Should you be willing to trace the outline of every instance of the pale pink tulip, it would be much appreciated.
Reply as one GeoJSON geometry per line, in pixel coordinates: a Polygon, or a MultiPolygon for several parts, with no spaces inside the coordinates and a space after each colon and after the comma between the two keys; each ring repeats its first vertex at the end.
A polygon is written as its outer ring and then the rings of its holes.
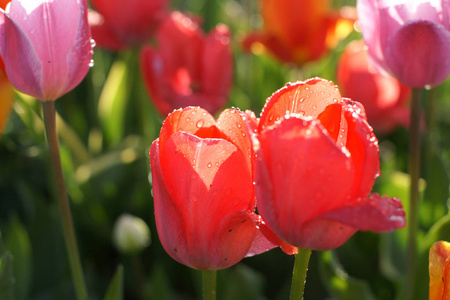
{"type": "Polygon", "coordinates": [[[16,89],[44,101],[55,100],[71,90],[79,84],[88,72],[92,57],[91,35],[87,20],[87,5],[86,0],[13,0],[5,10],[0,10],[0,53],[4,60],[7,76],[16,89]]]}
{"type": "Polygon", "coordinates": [[[450,1],[444,0],[358,0],[357,7],[359,20],[364,40],[368,46],[371,58],[378,68],[392,75],[408,86],[416,88],[421,88],[428,85],[434,86],[443,82],[450,75],[450,1]]]}

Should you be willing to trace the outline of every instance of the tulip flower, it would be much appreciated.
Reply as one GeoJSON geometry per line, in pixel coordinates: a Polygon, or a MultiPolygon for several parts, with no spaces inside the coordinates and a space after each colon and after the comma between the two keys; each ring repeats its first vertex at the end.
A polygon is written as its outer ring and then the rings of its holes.
{"type": "Polygon", "coordinates": [[[201,31],[197,23],[192,18],[175,11],[160,27],[156,34],[158,49],[154,49],[150,46],[145,46],[141,52],[141,68],[147,89],[156,108],[160,114],[165,116],[175,109],[187,106],[201,106],[213,115],[224,106],[231,88],[233,71],[229,29],[224,25],[219,25],[206,36],[201,31]]]}
{"type": "Polygon", "coordinates": [[[443,82],[450,75],[450,4],[447,0],[417,1],[400,0],[394,1],[370,0],[357,0],[357,6],[358,16],[364,40],[368,47],[369,54],[373,62],[379,69],[392,75],[408,86],[416,88],[422,88],[428,85],[434,86],[443,82]]]}
{"type": "Polygon", "coordinates": [[[13,99],[13,87],[6,76],[4,69],[3,63],[0,56],[0,137],[4,126],[5,126],[8,117],[12,107],[13,99]]]}
{"type": "Polygon", "coordinates": [[[319,78],[287,85],[274,93],[268,100],[261,114],[258,130],[259,148],[257,152],[256,177],[256,191],[258,211],[267,224],[284,242],[303,249],[320,250],[329,250],[340,246],[358,230],[369,230],[379,232],[391,231],[405,226],[405,214],[401,203],[398,199],[369,193],[379,172],[379,150],[376,138],[367,122],[363,107],[360,103],[343,98],[333,83],[319,78]]]}
{"type": "MultiPolygon", "coordinates": [[[[0,56],[0,135],[5,125],[10,112],[12,107],[13,99],[13,88],[6,75],[2,58],[0,56]]],[[[0,0],[0,8],[5,9],[7,4],[9,1],[0,0]]]]}
{"type": "Polygon", "coordinates": [[[433,244],[430,250],[429,255],[429,274],[430,278],[429,295],[429,300],[444,300],[450,299],[450,243],[445,241],[438,241],[433,244]]]}
{"type": "Polygon", "coordinates": [[[150,152],[156,225],[159,238],[166,252],[175,260],[189,267],[202,270],[215,270],[230,267],[246,256],[257,254],[274,247],[264,239],[258,228],[262,223],[259,217],[254,213],[255,203],[253,180],[255,157],[248,129],[256,126],[256,117],[248,113],[242,113],[234,109],[229,109],[222,112],[217,121],[206,111],[198,107],[188,107],[170,114],[164,122],[158,139],[153,142],[150,152]]]}
{"type": "Polygon", "coordinates": [[[89,11],[89,23],[91,27],[93,37],[98,46],[111,50],[118,51],[130,46],[140,45],[147,42],[163,19],[169,15],[168,8],[168,0],[130,0],[125,3],[120,0],[90,0],[96,11],[89,11]]]}
{"type": "Polygon", "coordinates": [[[350,8],[344,9],[340,12],[332,11],[330,1],[326,0],[260,0],[262,17],[264,24],[263,31],[250,34],[243,42],[243,46],[245,50],[254,50],[259,51],[261,46],[282,61],[293,63],[301,65],[307,62],[317,60],[327,53],[327,51],[335,46],[339,40],[346,37],[351,32],[355,18],[354,14],[350,8]]]}
{"type": "Polygon", "coordinates": [[[5,11],[0,9],[0,53],[4,60],[7,76],[17,90],[35,97],[42,101],[55,100],[71,90],[78,85],[88,72],[92,57],[92,52],[90,31],[87,21],[87,5],[86,0],[52,1],[45,0],[13,0],[5,11]]]}
{"type": "Polygon", "coordinates": [[[343,96],[350,98],[359,102],[364,105],[365,110],[369,124],[373,127],[374,131],[381,134],[386,134],[391,132],[400,125],[407,127],[409,122],[409,112],[408,105],[411,93],[410,88],[402,84],[393,77],[378,72],[370,63],[367,51],[363,41],[355,41],[348,45],[339,60],[337,68],[337,81],[342,91],[343,96]]]}

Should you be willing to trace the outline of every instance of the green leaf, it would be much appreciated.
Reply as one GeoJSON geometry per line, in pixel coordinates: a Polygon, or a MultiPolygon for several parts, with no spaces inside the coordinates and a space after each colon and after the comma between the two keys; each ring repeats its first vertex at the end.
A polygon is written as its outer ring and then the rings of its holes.
{"type": "Polygon", "coordinates": [[[128,83],[129,72],[126,61],[117,59],[114,63],[111,68],[99,99],[98,112],[105,136],[109,143],[114,144],[118,143],[122,138],[124,134],[124,126],[126,111],[126,106],[128,99],[128,92],[129,88],[128,83]]]}
{"type": "Polygon", "coordinates": [[[104,298],[104,300],[122,300],[123,298],[123,280],[124,282],[123,273],[123,266],[119,265],[116,272],[109,285],[108,289],[104,298]]]}
{"type": "Polygon", "coordinates": [[[28,294],[32,277],[32,250],[30,240],[27,231],[20,221],[17,216],[13,216],[9,222],[8,233],[5,240],[6,248],[11,252],[14,257],[13,268],[14,266],[14,276],[16,280],[15,289],[15,295],[17,300],[21,300],[28,299],[28,294]]]}
{"type": "Polygon", "coordinates": [[[11,254],[5,250],[0,234],[0,299],[5,300],[14,300],[14,289],[15,281],[13,273],[13,258],[11,254]]]}
{"type": "Polygon", "coordinates": [[[332,251],[325,251],[321,253],[322,257],[320,264],[320,269],[323,281],[329,292],[332,296],[338,299],[345,300],[363,299],[368,300],[374,300],[375,297],[367,282],[349,276],[342,267],[335,256],[332,251]]]}

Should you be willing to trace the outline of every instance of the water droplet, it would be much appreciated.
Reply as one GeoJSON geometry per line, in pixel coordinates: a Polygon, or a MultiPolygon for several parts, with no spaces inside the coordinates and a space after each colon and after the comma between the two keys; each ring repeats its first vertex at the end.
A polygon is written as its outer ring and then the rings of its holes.
{"type": "Polygon", "coordinates": [[[208,168],[211,168],[212,167],[212,163],[210,161],[207,165],[208,168]]]}
{"type": "Polygon", "coordinates": [[[96,45],[96,41],[94,39],[90,39],[91,47],[92,48],[94,48],[96,45]]]}
{"type": "Polygon", "coordinates": [[[95,64],[93,59],[91,59],[89,63],[89,67],[93,67],[94,65],[95,64]]]}
{"type": "Polygon", "coordinates": [[[333,100],[334,103],[337,103],[338,101],[335,97],[333,100]]]}
{"type": "Polygon", "coordinates": [[[204,120],[200,119],[202,120],[199,120],[196,124],[197,128],[201,128],[203,126],[204,122],[204,120]]]}
{"type": "Polygon", "coordinates": [[[186,118],[186,122],[190,122],[190,118],[188,118],[190,117],[186,118]]]}
{"type": "Polygon", "coordinates": [[[240,128],[243,126],[239,123],[237,123],[237,127],[240,128]]]}
{"type": "Polygon", "coordinates": [[[312,107],[313,110],[316,110],[317,108],[314,104],[312,107]]]}
{"type": "Polygon", "coordinates": [[[217,166],[218,168],[219,164],[218,161],[217,163],[216,161],[215,166],[217,166]]]}
{"type": "Polygon", "coordinates": [[[300,103],[304,102],[305,98],[300,98],[299,101],[300,103]]]}

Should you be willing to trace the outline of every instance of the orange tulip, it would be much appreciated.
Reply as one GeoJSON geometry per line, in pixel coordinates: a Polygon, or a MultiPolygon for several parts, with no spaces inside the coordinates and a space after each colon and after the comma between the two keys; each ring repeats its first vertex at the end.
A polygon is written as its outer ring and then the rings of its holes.
{"type": "Polygon", "coordinates": [[[429,294],[429,300],[450,300],[450,243],[445,241],[439,241],[434,243],[430,250],[429,255],[429,273],[430,277],[429,294]]]}
{"type": "MultiPolygon", "coordinates": [[[[0,137],[4,126],[5,126],[8,117],[12,107],[13,93],[13,87],[6,76],[3,62],[0,56],[0,137]]],[[[5,9],[6,5],[11,1],[9,0],[0,0],[0,8],[5,9]]]]}
{"type": "Polygon", "coordinates": [[[339,12],[331,10],[330,0],[261,0],[261,13],[264,23],[264,27],[262,32],[253,33],[246,37],[243,43],[244,50],[251,50],[257,53],[261,46],[283,61],[290,62],[301,65],[309,61],[313,61],[320,58],[341,39],[347,36],[351,31],[356,17],[352,9],[343,10],[339,12]]]}

